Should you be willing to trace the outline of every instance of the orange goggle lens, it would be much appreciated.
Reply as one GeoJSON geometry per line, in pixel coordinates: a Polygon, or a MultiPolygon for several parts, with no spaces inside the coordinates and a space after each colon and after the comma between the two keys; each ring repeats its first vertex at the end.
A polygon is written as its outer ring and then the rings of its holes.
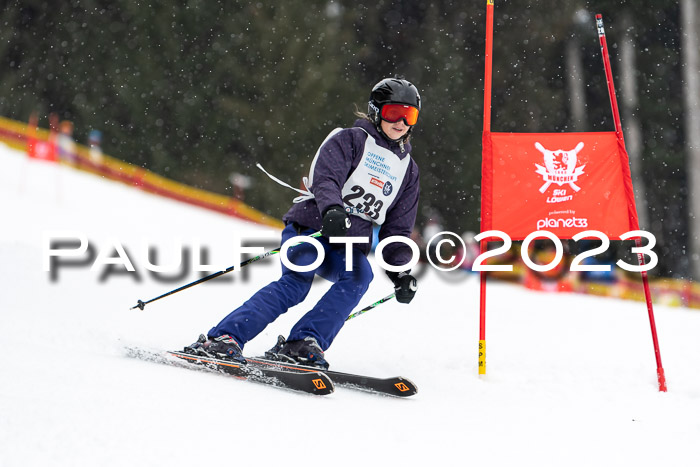
{"type": "Polygon", "coordinates": [[[402,104],[385,104],[381,110],[381,118],[390,123],[395,123],[403,119],[408,126],[414,126],[417,122],[419,111],[416,107],[402,104]]]}

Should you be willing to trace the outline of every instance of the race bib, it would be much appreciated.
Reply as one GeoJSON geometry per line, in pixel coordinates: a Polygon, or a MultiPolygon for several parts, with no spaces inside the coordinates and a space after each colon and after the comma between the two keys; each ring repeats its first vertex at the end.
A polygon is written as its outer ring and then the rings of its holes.
{"type": "Polygon", "coordinates": [[[350,214],[360,217],[380,225],[384,222],[387,210],[394,201],[402,184],[410,163],[410,153],[402,159],[391,151],[378,145],[373,137],[368,134],[361,161],[344,185],[342,191],[342,197],[346,211],[350,214]]]}

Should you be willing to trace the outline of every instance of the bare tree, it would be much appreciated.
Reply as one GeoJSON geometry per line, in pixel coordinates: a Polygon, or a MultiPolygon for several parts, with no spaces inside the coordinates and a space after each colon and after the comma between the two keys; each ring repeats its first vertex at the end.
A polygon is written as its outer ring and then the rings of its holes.
{"type": "Polygon", "coordinates": [[[685,134],[687,150],[688,195],[689,233],[689,244],[691,256],[692,271],[694,279],[700,279],[700,78],[700,64],[699,60],[700,44],[700,37],[698,33],[697,0],[680,0],[681,24],[681,50],[683,65],[683,87],[685,118],[685,134]]]}
{"type": "Polygon", "coordinates": [[[579,37],[579,32],[584,30],[584,27],[590,26],[593,16],[586,10],[579,6],[572,18],[572,23],[578,30],[567,39],[566,46],[565,64],[566,68],[567,87],[569,91],[569,101],[572,127],[574,131],[586,131],[586,120],[587,116],[586,111],[585,88],[583,73],[584,68],[582,55],[581,44],[579,37]]]}
{"type": "Polygon", "coordinates": [[[569,98],[572,127],[574,131],[585,131],[586,114],[585,89],[584,81],[582,77],[583,64],[580,41],[576,38],[572,38],[567,41],[566,47],[567,51],[565,57],[567,73],[567,82],[570,93],[569,98]]]}
{"type": "Polygon", "coordinates": [[[627,9],[623,12],[622,23],[623,35],[620,48],[622,117],[625,128],[625,142],[629,156],[639,222],[641,229],[649,229],[646,189],[642,174],[643,139],[641,125],[638,115],[638,91],[636,77],[637,72],[634,33],[634,28],[631,11],[627,9]]]}

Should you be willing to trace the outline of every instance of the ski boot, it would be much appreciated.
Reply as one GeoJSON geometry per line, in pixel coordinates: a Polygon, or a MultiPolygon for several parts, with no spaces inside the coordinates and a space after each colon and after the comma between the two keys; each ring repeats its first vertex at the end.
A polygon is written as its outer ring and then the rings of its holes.
{"type": "Polygon", "coordinates": [[[201,334],[196,342],[184,348],[184,352],[189,354],[203,356],[231,361],[242,364],[247,363],[242,354],[242,350],[236,341],[230,335],[224,335],[214,338],[209,338],[201,334]]]}
{"type": "Polygon", "coordinates": [[[280,335],[276,345],[265,353],[265,357],[272,360],[308,366],[317,367],[326,371],[329,367],[329,363],[325,360],[323,351],[314,337],[308,336],[301,340],[286,341],[284,337],[280,335]]]}

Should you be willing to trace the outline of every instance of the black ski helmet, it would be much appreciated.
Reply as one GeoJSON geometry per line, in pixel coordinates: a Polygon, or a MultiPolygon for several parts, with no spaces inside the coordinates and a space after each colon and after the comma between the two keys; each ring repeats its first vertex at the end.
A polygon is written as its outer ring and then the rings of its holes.
{"type": "MultiPolygon", "coordinates": [[[[421,97],[416,87],[411,83],[405,79],[393,78],[387,78],[382,80],[374,86],[371,92],[368,107],[368,116],[373,123],[380,129],[381,117],[380,118],[382,105],[393,103],[414,106],[420,111],[421,107],[421,97]]],[[[409,130],[404,138],[407,138],[413,128],[409,126],[409,130]]]]}

